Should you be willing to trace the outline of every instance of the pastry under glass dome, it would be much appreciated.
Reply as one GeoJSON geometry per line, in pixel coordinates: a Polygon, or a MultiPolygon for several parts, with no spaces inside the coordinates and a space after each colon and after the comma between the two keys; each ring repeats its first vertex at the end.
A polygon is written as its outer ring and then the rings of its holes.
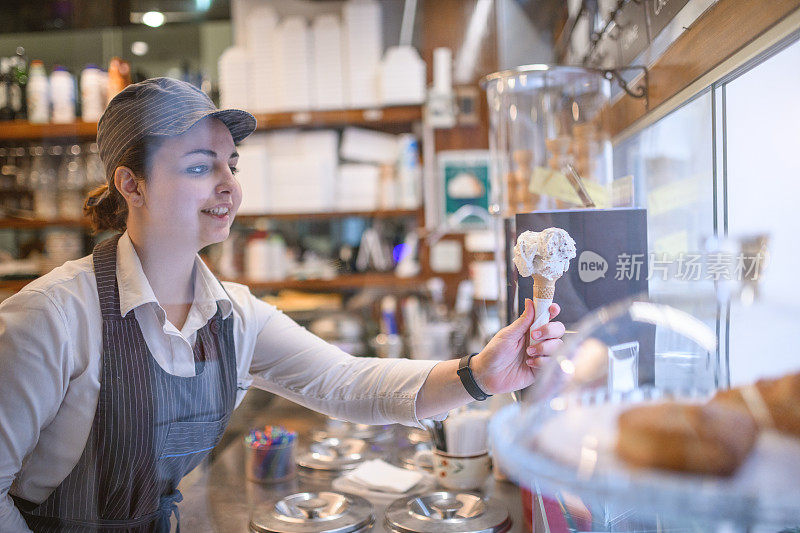
{"type": "MultiPolygon", "coordinates": [[[[619,515],[637,514],[635,530],[672,522],[685,525],[687,521],[702,529],[724,522],[732,530],[757,525],[796,527],[800,524],[800,507],[797,496],[800,485],[800,440],[770,431],[762,431],[754,448],[732,476],[714,476],[632,467],[615,454],[618,414],[633,406],[668,400],[690,403],[706,403],[718,387],[724,387],[726,366],[720,359],[715,332],[715,304],[696,294],[663,298],[631,298],[597,309],[576,325],[577,332],[567,337],[561,350],[542,365],[534,385],[526,391],[523,401],[505,407],[493,417],[490,427],[495,463],[517,483],[543,495],[564,495],[581,500],[587,507],[603,507],[596,517],[614,508],[619,515]],[[703,316],[702,308],[711,316],[703,316]]],[[[594,530],[605,525],[607,531],[627,531],[622,521],[613,528],[607,515],[605,524],[592,524],[594,530]]]]}

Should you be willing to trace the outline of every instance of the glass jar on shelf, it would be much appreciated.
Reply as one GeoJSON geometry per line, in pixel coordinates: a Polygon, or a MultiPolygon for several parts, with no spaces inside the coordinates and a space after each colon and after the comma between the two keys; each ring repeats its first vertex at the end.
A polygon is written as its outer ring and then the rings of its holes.
{"type": "Polygon", "coordinates": [[[604,111],[609,102],[610,85],[600,70],[576,67],[541,65],[528,65],[488,75],[481,83],[486,90],[490,116],[490,145],[492,161],[492,178],[493,212],[505,216],[541,209],[573,207],[604,207],[609,205],[611,174],[611,146],[604,111]]]}
{"type": "Polygon", "coordinates": [[[35,146],[30,149],[31,161],[31,167],[29,181],[29,185],[33,194],[33,204],[35,216],[41,219],[53,219],[58,216],[57,185],[56,172],[51,162],[50,156],[46,152],[44,146],[35,146]]]}
{"type": "Polygon", "coordinates": [[[57,181],[58,187],[58,213],[60,217],[67,219],[79,219],[83,214],[83,205],[87,180],[84,162],[81,156],[81,147],[76,144],[71,146],[63,157],[59,166],[57,181]]]}

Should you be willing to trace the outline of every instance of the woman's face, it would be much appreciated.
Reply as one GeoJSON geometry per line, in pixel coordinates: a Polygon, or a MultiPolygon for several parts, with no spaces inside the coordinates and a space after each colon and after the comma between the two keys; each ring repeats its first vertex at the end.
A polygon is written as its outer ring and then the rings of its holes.
{"type": "Polygon", "coordinates": [[[209,117],[200,121],[184,134],[166,139],[156,150],[150,159],[149,171],[145,185],[144,221],[148,235],[162,242],[172,242],[178,249],[189,244],[197,251],[210,244],[223,241],[228,237],[231,223],[241,203],[241,187],[234,176],[238,157],[232,137],[228,129],[221,121],[209,117]]]}

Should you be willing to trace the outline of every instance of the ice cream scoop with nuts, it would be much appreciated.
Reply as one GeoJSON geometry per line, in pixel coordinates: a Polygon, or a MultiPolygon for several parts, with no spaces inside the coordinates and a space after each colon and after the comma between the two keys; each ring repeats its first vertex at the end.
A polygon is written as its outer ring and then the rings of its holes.
{"type": "MultiPolygon", "coordinates": [[[[531,331],[535,330],[549,321],[548,309],[553,299],[555,283],[568,269],[570,260],[576,257],[576,251],[575,242],[566,231],[560,228],[548,228],[540,232],[526,231],[519,235],[514,250],[513,261],[521,277],[532,276],[534,281],[533,292],[533,300],[535,311],[535,321],[531,327],[531,331]]],[[[534,338],[530,338],[530,344],[535,344],[534,338]]]]}

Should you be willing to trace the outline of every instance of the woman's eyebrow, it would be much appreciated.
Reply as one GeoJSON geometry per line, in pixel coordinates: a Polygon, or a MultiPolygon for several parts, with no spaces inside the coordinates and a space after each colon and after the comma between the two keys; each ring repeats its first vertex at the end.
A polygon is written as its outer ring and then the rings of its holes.
{"type": "MultiPolygon", "coordinates": [[[[207,155],[215,159],[217,156],[216,152],[211,150],[205,149],[195,149],[185,153],[182,157],[186,157],[190,155],[197,154],[207,155]]],[[[228,158],[231,159],[239,156],[238,152],[234,151],[228,158]]]]}
{"type": "Polygon", "coordinates": [[[215,159],[217,155],[214,151],[206,149],[195,149],[184,153],[182,157],[186,157],[194,154],[198,154],[207,155],[215,159]]]}

